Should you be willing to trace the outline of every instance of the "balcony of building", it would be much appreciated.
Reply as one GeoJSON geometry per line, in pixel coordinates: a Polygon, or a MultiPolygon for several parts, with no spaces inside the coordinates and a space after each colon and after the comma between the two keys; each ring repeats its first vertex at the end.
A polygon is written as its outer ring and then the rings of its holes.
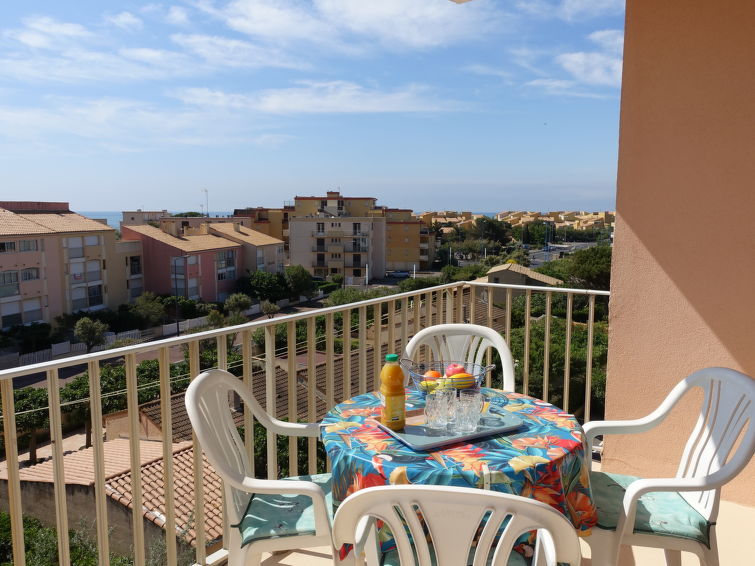
{"type": "MultiPolygon", "coordinates": [[[[71,564],[67,533],[88,518],[102,565],[110,554],[129,557],[136,565],[163,553],[166,564],[176,564],[176,556],[189,554],[196,564],[224,564],[227,555],[222,538],[230,527],[225,519],[219,479],[193,442],[180,395],[192,377],[211,367],[227,368],[245,382],[268,411],[283,419],[317,422],[333,405],[354,395],[374,390],[384,354],[402,351],[413,334],[430,325],[452,322],[472,322],[492,327],[506,338],[516,359],[517,391],[549,401],[578,416],[582,423],[603,416],[604,399],[593,388],[594,382],[602,392],[605,373],[608,292],[600,291],[461,282],[329,308],[0,372],[3,418],[3,435],[6,460],[0,468],[0,506],[10,512],[15,563],[22,564],[25,545],[20,527],[23,515],[32,515],[56,530],[60,564],[71,564]],[[27,439],[30,407],[15,407],[14,390],[31,381],[47,391],[47,402],[33,410],[42,411],[52,439],[43,462],[32,467],[18,453],[19,440],[27,439]],[[92,419],[92,448],[86,449],[69,441],[71,414],[79,414],[79,421],[92,419]],[[88,389],[61,404],[60,387],[72,374],[85,372],[88,389]],[[121,428],[103,435],[103,423],[110,423],[117,408],[121,428]],[[336,343],[350,344],[346,354],[337,352],[336,343]],[[121,385],[112,386],[113,374],[123,376],[121,385]],[[158,424],[145,425],[147,417],[158,424]]],[[[291,438],[285,458],[274,449],[258,452],[256,476],[276,478],[282,467],[291,475],[321,471],[329,467],[312,442],[297,444],[291,438]]],[[[745,563],[752,543],[736,542],[755,510],[725,502],[718,529],[725,564],[745,563]]],[[[330,564],[327,548],[269,557],[264,564],[314,564],[316,559],[330,564]]],[[[636,565],[663,565],[662,554],[635,549],[636,565]]],[[[251,415],[240,409],[239,422],[251,429],[251,415]]],[[[267,447],[285,441],[266,433],[267,447]]],[[[487,384],[495,388],[501,378],[492,373],[487,384]]],[[[253,452],[252,439],[247,437],[247,448],[253,452]]]]}

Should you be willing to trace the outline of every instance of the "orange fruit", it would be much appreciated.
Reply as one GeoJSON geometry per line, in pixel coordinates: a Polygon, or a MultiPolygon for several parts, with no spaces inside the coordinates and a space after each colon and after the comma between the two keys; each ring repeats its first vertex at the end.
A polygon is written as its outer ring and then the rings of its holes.
{"type": "Polygon", "coordinates": [[[424,377],[431,379],[436,379],[442,377],[442,375],[440,372],[433,370],[428,370],[428,371],[424,373],[424,377]]]}

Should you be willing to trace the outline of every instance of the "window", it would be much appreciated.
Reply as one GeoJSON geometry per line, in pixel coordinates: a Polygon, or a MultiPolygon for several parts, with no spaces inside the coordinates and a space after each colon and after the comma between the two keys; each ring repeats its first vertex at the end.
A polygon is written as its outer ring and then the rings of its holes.
{"type": "Polygon", "coordinates": [[[21,280],[24,281],[38,280],[40,277],[39,268],[27,268],[21,271],[21,280]]]}
{"type": "Polygon", "coordinates": [[[189,255],[187,259],[188,266],[189,265],[196,265],[198,262],[198,256],[194,255],[189,255]]]}
{"type": "Polygon", "coordinates": [[[0,242],[0,253],[12,253],[16,251],[16,242],[0,242]]]}
{"type": "Polygon", "coordinates": [[[361,232],[361,223],[354,223],[353,226],[353,234],[357,235],[358,234],[361,232]]]}
{"type": "Polygon", "coordinates": [[[320,203],[320,208],[322,209],[326,208],[327,204],[327,201],[325,200],[321,200],[320,203]]]}
{"type": "Polygon", "coordinates": [[[354,254],[353,257],[353,266],[356,267],[361,267],[361,254],[354,254]]]}
{"type": "Polygon", "coordinates": [[[354,269],[353,272],[353,276],[356,277],[361,277],[361,269],[354,269]]]}
{"type": "Polygon", "coordinates": [[[0,273],[0,297],[6,297],[20,294],[20,290],[18,282],[18,271],[4,271],[0,273]]]}
{"type": "Polygon", "coordinates": [[[235,255],[233,250],[226,250],[217,253],[217,268],[220,269],[235,267],[235,255]]]}
{"type": "Polygon", "coordinates": [[[341,210],[344,208],[344,201],[342,200],[338,200],[337,205],[338,209],[341,210]]]}
{"type": "Polygon", "coordinates": [[[317,251],[324,251],[325,249],[325,239],[323,238],[318,238],[316,241],[316,247],[317,251]]]}
{"type": "Polygon", "coordinates": [[[20,303],[16,302],[11,303],[5,303],[0,306],[0,326],[3,328],[9,328],[9,327],[22,324],[23,320],[21,312],[20,303]]]}
{"type": "Polygon", "coordinates": [[[331,225],[332,228],[339,228],[341,227],[341,223],[339,222],[332,222],[331,225]]]}
{"type": "Polygon", "coordinates": [[[339,253],[331,253],[330,255],[331,259],[339,259],[341,258],[341,254],[339,253]]]}
{"type": "Polygon", "coordinates": [[[316,265],[319,266],[324,266],[325,264],[325,254],[319,253],[317,255],[316,261],[316,265]]]}
{"type": "Polygon", "coordinates": [[[23,323],[29,323],[43,320],[42,314],[41,303],[40,299],[32,299],[23,301],[23,323]]]}
{"type": "Polygon", "coordinates": [[[339,272],[338,268],[331,268],[330,271],[331,274],[338,274],[339,272]]]}
{"type": "Polygon", "coordinates": [[[89,260],[86,265],[87,277],[87,281],[96,281],[102,279],[100,268],[100,264],[99,260],[89,260]]]}
{"type": "Polygon", "coordinates": [[[91,235],[84,238],[84,242],[85,246],[94,246],[99,245],[99,236],[97,235],[91,235]]]}
{"type": "Polygon", "coordinates": [[[83,257],[83,241],[81,237],[70,237],[66,239],[68,249],[68,254],[69,258],[74,258],[83,257]]]}
{"type": "Polygon", "coordinates": [[[90,308],[92,306],[103,305],[102,289],[102,285],[95,285],[87,288],[87,292],[89,304],[90,308]]]}
{"type": "Polygon", "coordinates": [[[324,223],[319,222],[317,223],[316,224],[316,229],[317,233],[323,233],[325,229],[324,228],[324,223]]]}
{"type": "Polygon", "coordinates": [[[130,270],[130,275],[138,275],[142,274],[141,256],[132,256],[129,258],[130,270]]]}
{"type": "Polygon", "coordinates": [[[219,271],[216,278],[220,281],[225,280],[232,280],[236,278],[235,272],[235,268],[230,268],[223,271],[219,271]]]}
{"type": "Polygon", "coordinates": [[[28,251],[38,251],[38,240],[21,240],[19,243],[19,249],[21,252],[28,251]]]}

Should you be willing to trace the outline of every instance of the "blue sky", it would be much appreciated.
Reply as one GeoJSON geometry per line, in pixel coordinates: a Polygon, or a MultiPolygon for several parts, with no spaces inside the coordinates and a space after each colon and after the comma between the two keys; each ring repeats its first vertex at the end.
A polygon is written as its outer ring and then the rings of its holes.
{"type": "Polygon", "coordinates": [[[477,0],[458,5],[447,0],[193,0],[162,3],[82,0],[29,1],[0,3],[0,182],[4,199],[68,200],[74,210],[201,209],[207,188],[211,211],[247,206],[280,206],[297,195],[319,195],[338,188],[347,196],[376,196],[379,204],[423,210],[604,209],[614,208],[624,2],[615,0],[477,0]]]}

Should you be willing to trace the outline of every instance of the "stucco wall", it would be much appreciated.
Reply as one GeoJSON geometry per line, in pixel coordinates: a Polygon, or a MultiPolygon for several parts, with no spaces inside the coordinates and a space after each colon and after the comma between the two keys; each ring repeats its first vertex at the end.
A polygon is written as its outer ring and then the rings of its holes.
{"type": "MultiPolygon", "coordinates": [[[[750,1],[628,0],[618,169],[617,218],[613,264],[606,417],[620,419],[641,416],[657,405],[680,379],[704,366],[729,366],[755,377],[755,226],[751,220],[755,205],[755,85],[755,9],[750,1]]],[[[610,438],[605,451],[605,469],[641,475],[673,475],[691,418],[676,418],[654,433],[635,437],[610,438]]],[[[724,498],[755,506],[755,465],[751,464],[724,492],[724,498]]],[[[690,404],[680,412],[692,415],[690,404]]]]}

